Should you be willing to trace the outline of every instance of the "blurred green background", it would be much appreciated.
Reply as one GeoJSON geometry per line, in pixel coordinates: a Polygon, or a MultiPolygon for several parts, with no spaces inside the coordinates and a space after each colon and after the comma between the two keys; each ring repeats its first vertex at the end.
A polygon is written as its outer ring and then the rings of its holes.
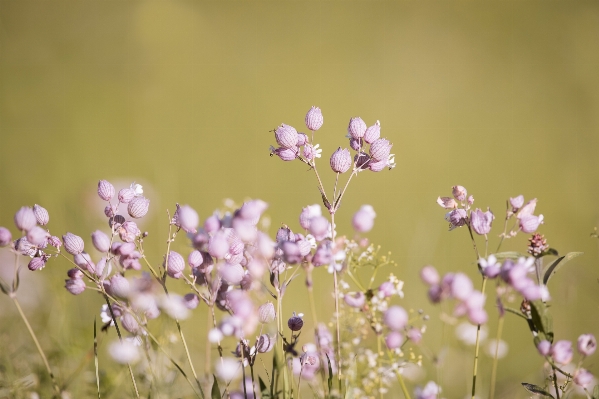
{"type": "MultiPolygon", "coordinates": [[[[599,220],[599,4],[595,1],[245,1],[0,1],[0,224],[15,232],[11,217],[20,206],[38,203],[50,210],[50,229],[56,236],[71,231],[86,238],[106,223],[95,193],[98,179],[107,179],[121,188],[135,181],[143,185],[152,207],[143,228],[152,234],[146,241],[155,264],[161,262],[167,234],[166,208],[173,210],[175,202],[192,204],[203,220],[228,197],[238,202],[255,197],[270,202],[271,234],[283,222],[296,229],[300,208],[320,201],[313,176],[302,163],[284,163],[268,156],[268,146],[275,143],[271,130],[283,121],[304,131],[303,117],[312,104],[321,107],[325,121],[315,140],[324,148],[322,166],[337,146],[347,146],[346,128],[349,117],[360,116],[370,125],[380,119],[383,135],[392,141],[398,167],[390,172],[361,174],[351,186],[337,218],[338,232],[351,234],[350,216],[363,204],[371,204],[378,213],[374,230],[367,236],[390,252],[399,266],[392,271],[406,282],[404,306],[424,309],[432,315],[425,341],[434,354],[446,343],[455,348],[446,355],[442,384],[447,398],[466,396],[470,382],[472,349],[458,349],[453,332],[438,321],[439,309],[429,305],[417,271],[429,262],[444,271],[463,269],[476,278],[475,260],[465,229],[448,233],[443,210],[435,204],[436,197],[450,194],[451,185],[464,184],[481,208],[491,207],[497,217],[490,248],[496,247],[507,197],[519,195],[539,199],[537,209],[547,220],[540,230],[560,252],[585,251],[550,283],[557,339],[574,339],[584,332],[598,333],[598,241],[589,237],[599,220]]],[[[93,317],[97,315],[102,299],[90,293],[74,298],[62,288],[68,263],[54,260],[43,272],[25,272],[19,294],[61,377],[70,374],[91,348],[93,317]]],[[[509,316],[504,331],[511,350],[499,364],[499,397],[527,397],[518,382],[542,383],[541,364],[525,325],[509,316]]],[[[40,361],[11,302],[0,297],[0,345],[3,385],[12,384],[28,368],[43,374],[40,361]]],[[[199,363],[205,335],[204,308],[191,320],[183,328],[193,331],[192,347],[199,363]]],[[[72,384],[73,392],[94,392],[93,360],[72,384]]],[[[321,319],[331,316],[329,277],[321,270],[321,319]]],[[[491,362],[485,357],[481,374],[481,397],[486,397],[491,362]]],[[[520,236],[504,244],[504,249],[525,251],[526,237],[520,236]]],[[[2,249],[0,269],[12,271],[12,256],[2,249]]],[[[489,299],[490,337],[494,336],[495,314],[489,299]]],[[[304,290],[299,283],[293,300],[303,301],[304,290]]],[[[325,184],[332,185],[334,173],[325,173],[325,184]]],[[[599,373],[596,359],[589,361],[592,371],[599,373]]],[[[188,244],[179,239],[176,245],[183,251],[188,244]]]]}

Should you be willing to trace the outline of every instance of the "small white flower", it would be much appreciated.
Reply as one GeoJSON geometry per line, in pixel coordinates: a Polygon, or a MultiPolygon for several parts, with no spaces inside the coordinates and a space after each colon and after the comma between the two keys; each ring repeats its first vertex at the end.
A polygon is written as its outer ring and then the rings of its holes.
{"type": "Polygon", "coordinates": [[[101,312],[100,314],[102,322],[105,324],[110,322],[110,326],[114,326],[114,322],[112,318],[107,304],[105,304],[101,306],[101,312]]]}
{"type": "Polygon", "coordinates": [[[319,148],[319,144],[317,144],[313,146],[314,156],[316,158],[321,158],[322,154],[322,149],[319,148]]]}
{"type": "Polygon", "coordinates": [[[137,362],[140,358],[140,352],[137,344],[130,340],[125,340],[121,341],[116,341],[110,344],[108,348],[109,353],[112,358],[117,362],[122,364],[133,363],[137,362]]]}
{"type": "Polygon", "coordinates": [[[396,167],[395,158],[395,154],[390,154],[388,158],[387,167],[390,169],[392,169],[396,167]]]}
{"type": "Polygon", "coordinates": [[[143,186],[134,182],[130,185],[130,189],[134,191],[136,196],[140,196],[143,195],[143,186]]]}

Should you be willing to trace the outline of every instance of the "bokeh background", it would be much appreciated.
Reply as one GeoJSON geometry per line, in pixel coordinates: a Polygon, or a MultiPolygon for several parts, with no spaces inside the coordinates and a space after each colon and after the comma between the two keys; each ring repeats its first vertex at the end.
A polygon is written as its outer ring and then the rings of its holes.
{"type": "MultiPolygon", "coordinates": [[[[537,209],[547,220],[540,230],[559,252],[585,251],[550,282],[557,338],[574,340],[583,332],[599,333],[598,241],[589,235],[599,223],[599,3],[592,1],[210,1],[0,1],[0,225],[14,229],[11,217],[20,206],[38,203],[50,210],[50,230],[58,236],[69,230],[86,238],[95,229],[107,226],[95,194],[98,179],[108,179],[120,188],[136,181],[144,186],[152,208],[143,228],[151,233],[146,243],[155,263],[160,263],[167,234],[166,208],[172,211],[176,202],[191,204],[204,219],[228,197],[237,202],[257,197],[270,203],[271,233],[283,222],[296,229],[300,208],[320,201],[313,175],[300,163],[286,163],[267,155],[274,138],[270,131],[282,122],[304,129],[303,117],[312,104],[322,108],[325,122],[316,139],[323,149],[323,167],[335,148],[348,145],[344,137],[349,117],[360,116],[370,125],[380,119],[383,135],[394,143],[396,170],[361,174],[351,186],[337,218],[339,232],[352,235],[350,218],[361,204],[371,204],[379,214],[369,238],[391,253],[398,266],[391,271],[405,281],[405,306],[431,314],[425,352],[443,354],[442,384],[449,399],[466,396],[470,382],[472,349],[458,343],[451,327],[442,327],[439,309],[429,305],[417,271],[427,263],[445,271],[463,269],[476,278],[475,260],[466,230],[448,232],[443,210],[434,203],[438,195],[449,195],[452,184],[464,184],[481,208],[491,207],[497,217],[490,247],[497,246],[507,197],[519,195],[539,199],[537,209]]],[[[60,377],[69,376],[81,367],[69,387],[77,398],[93,393],[92,329],[102,300],[90,292],[75,299],[62,288],[68,264],[56,260],[40,273],[24,271],[19,296],[60,377]]],[[[41,363],[11,301],[0,297],[0,382],[6,389],[32,374],[44,375],[41,363]]],[[[499,363],[498,397],[529,397],[518,383],[525,381],[543,385],[542,361],[534,349],[526,325],[508,316],[504,335],[510,346],[508,356],[499,363]]],[[[198,363],[205,347],[205,309],[199,309],[194,320],[185,322],[198,363]]],[[[330,279],[323,269],[315,287],[321,297],[320,319],[331,316],[330,279]]],[[[126,397],[128,385],[125,372],[113,381],[112,397],[126,397]]],[[[481,397],[486,397],[490,371],[488,356],[481,366],[481,397]]],[[[306,300],[301,285],[285,308],[290,312],[306,300]]],[[[504,249],[525,251],[526,237],[521,235],[505,244],[504,249]]],[[[12,255],[5,249],[0,252],[0,269],[12,271],[12,255]]],[[[430,358],[425,358],[425,368],[434,376],[430,358]]],[[[492,338],[496,324],[494,315],[488,329],[492,338]]],[[[325,184],[332,185],[333,172],[325,174],[325,184]]],[[[597,360],[590,360],[590,369],[598,374],[597,360]]],[[[184,250],[188,244],[179,239],[176,246],[184,250]]],[[[109,361],[101,349],[101,361],[109,361]]]]}

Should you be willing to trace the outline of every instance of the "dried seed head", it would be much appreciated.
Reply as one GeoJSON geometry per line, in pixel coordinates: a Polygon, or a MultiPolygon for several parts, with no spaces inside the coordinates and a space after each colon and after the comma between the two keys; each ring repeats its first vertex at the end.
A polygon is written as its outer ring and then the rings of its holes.
{"type": "Polygon", "coordinates": [[[302,328],[304,323],[301,317],[300,316],[296,316],[294,312],[292,317],[288,320],[288,327],[293,331],[300,331],[302,328]]]}
{"type": "Polygon", "coordinates": [[[69,232],[62,237],[64,245],[65,250],[70,254],[75,255],[82,253],[84,248],[84,243],[81,237],[80,237],[69,232]]]}
{"type": "Polygon", "coordinates": [[[173,278],[180,279],[183,275],[183,271],[185,268],[185,261],[183,257],[178,253],[174,251],[170,251],[167,257],[167,261],[164,266],[166,270],[168,275],[173,278]]]}
{"type": "Polygon", "coordinates": [[[118,198],[119,202],[127,204],[134,198],[135,198],[136,194],[134,190],[130,188],[122,188],[118,193],[118,198]]]}
{"type": "Polygon", "coordinates": [[[276,316],[276,312],[275,311],[274,306],[271,302],[267,302],[259,307],[258,310],[258,316],[260,323],[266,324],[270,323],[274,320],[276,316]]]}
{"type": "Polygon", "coordinates": [[[312,106],[310,110],[306,113],[305,122],[308,129],[314,131],[318,130],[323,124],[323,116],[321,111],[319,107],[312,106]]]}
{"type": "Polygon", "coordinates": [[[281,147],[289,149],[295,149],[299,140],[297,130],[291,126],[285,124],[281,124],[275,131],[275,138],[277,142],[281,147]]]}
{"type": "Polygon", "coordinates": [[[351,168],[352,160],[351,156],[348,149],[342,149],[339,147],[332,155],[330,159],[330,165],[333,171],[337,173],[344,173],[351,168]]]}
{"type": "Polygon", "coordinates": [[[29,270],[34,271],[39,270],[45,267],[46,263],[45,259],[40,257],[35,257],[30,260],[30,261],[28,265],[29,270]]]}
{"type": "Polygon", "coordinates": [[[150,201],[144,197],[140,196],[134,198],[129,202],[127,210],[130,216],[134,218],[141,218],[145,216],[148,212],[149,206],[150,201]]]}
{"type": "Polygon", "coordinates": [[[110,247],[110,238],[103,232],[99,230],[94,231],[91,236],[93,246],[100,252],[105,253],[109,251],[110,247]]]}
{"type": "Polygon", "coordinates": [[[0,247],[3,247],[9,245],[12,240],[12,235],[10,231],[6,228],[4,227],[0,227],[0,247]]]}
{"type": "Polygon", "coordinates": [[[537,257],[548,249],[549,247],[545,238],[543,235],[536,233],[532,237],[528,239],[529,243],[528,249],[528,253],[536,257],[537,257]]]}
{"type": "Polygon", "coordinates": [[[113,197],[115,193],[115,189],[113,185],[107,181],[105,180],[100,180],[98,184],[98,187],[97,191],[100,198],[105,201],[110,201],[113,197]]]}
{"type": "Polygon", "coordinates": [[[367,143],[371,144],[375,142],[376,140],[380,138],[380,123],[377,119],[377,121],[374,125],[369,127],[366,131],[364,135],[364,141],[367,143]]]}
{"type": "Polygon", "coordinates": [[[21,207],[16,213],[14,217],[14,221],[16,226],[18,230],[23,231],[28,231],[34,227],[37,223],[35,215],[32,208],[28,207],[21,207]]]}
{"type": "Polygon", "coordinates": [[[359,117],[355,117],[350,119],[348,127],[348,133],[351,137],[355,139],[359,139],[363,138],[367,129],[367,126],[363,120],[359,117]]]}
{"type": "Polygon", "coordinates": [[[43,226],[47,224],[49,221],[49,215],[48,211],[44,208],[36,204],[35,204],[33,208],[33,211],[36,218],[38,224],[43,226]]]}
{"type": "Polygon", "coordinates": [[[388,161],[389,156],[392,145],[387,139],[377,139],[371,144],[369,153],[372,159],[376,161],[388,161]]]}
{"type": "Polygon", "coordinates": [[[75,279],[71,279],[65,280],[65,287],[69,293],[70,293],[74,295],[78,295],[82,293],[85,289],[86,288],[85,283],[82,279],[77,278],[75,279]]]}

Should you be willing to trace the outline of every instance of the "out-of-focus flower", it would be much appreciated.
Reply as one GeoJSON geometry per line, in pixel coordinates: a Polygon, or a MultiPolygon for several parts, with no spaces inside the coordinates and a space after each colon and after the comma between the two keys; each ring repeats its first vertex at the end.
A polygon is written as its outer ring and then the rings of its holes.
{"type": "Polygon", "coordinates": [[[221,359],[217,362],[215,367],[217,376],[224,381],[228,382],[238,377],[241,372],[241,365],[240,361],[234,358],[225,357],[221,359]]]}
{"type": "Polygon", "coordinates": [[[175,213],[171,223],[180,228],[184,230],[185,232],[194,234],[197,233],[197,228],[199,224],[199,216],[197,212],[192,208],[188,205],[179,206],[177,203],[177,209],[175,213]]]}
{"type": "Polygon", "coordinates": [[[416,399],[437,399],[439,394],[441,393],[441,389],[434,381],[429,381],[423,388],[417,387],[414,392],[416,399]]]}
{"type": "Polygon", "coordinates": [[[573,356],[572,342],[565,340],[561,340],[552,345],[551,351],[551,355],[556,363],[564,364],[568,364],[572,360],[573,356]]]}
{"type": "Polygon", "coordinates": [[[14,221],[16,226],[18,230],[27,232],[31,229],[37,224],[37,220],[35,215],[33,209],[29,207],[22,207],[15,213],[14,217],[14,221]]]}
{"type": "Polygon", "coordinates": [[[577,344],[577,348],[580,354],[584,356],[588,356],[592,355],[595,351],[597,347],[597,342],[593,334],[583,334],[578,337],[577,344]]]}
{"type": "Polygon", "coordinates": [[[196,309],[199,304],[199,299],[196,293],[187,293],[183,298],[183,302],[186,307],[191,310],[196,309]]]}
{"type": "Polygon", "coordinates": [[[403,335],[399,332],[395,331],[391,331],[391,332],[387,334],[385,338],[385,342],[388,348],[391,349],[395,349],[400,348],[404,341],[404,339],[403,335]]]}
{"type": "Polygon", "coordinates": [[[509,347],[506,341],[502,340],[497,341],[496,339],[490,339],[486,344],[485,348],[486,354],[494,358],[501,359],[507,355],[509,347]]]}
{"type": "Polygon", "coordinates": [[[377,216],[372,206],[368,205],[363,205],[354,215],[352,220],[352,224],[355,230],[363,233],[367,232],[371,230],[374,224],[374,218],[377,216]]]}
{"type": "Polygon", "coordinates": [[[38,226],[34,226],[33,228],[28,231],[26,236],[28,241],[32,244],[39,247],[44,246],[47,240],[50,235],[47,231],[42,228],[38,226]]]}
{"type": "MultiPolygon", "coordinates": [[[[455,332],[457,338],[463,343],[470,346],[475,345],[478,327],[466,322],[462,322],[456,327],[455,332]]],[[[484,341],[486,339],[488,332],[487,327],[483,325],[480,329],[480,341],[484,341]]]]}
{"type": "Polygon", "coordinates": [[[110,344],[108,348],[109,353],[112,358],[117,362],[123,364],[128,364],[135,363],[140,360],[141,355],[139,347],[129,340],[125,339],[121,341],[116,341],[110,344]]]}
{"type": "Polygon", "coordinates": [[[86,287],[85,283],[82,279],[76,278],[74,279],[69,279],[65,280],[65,287],[70,293],[74,295],[78,295],[82,293],[85,289],[86,287]]]}
{"type": "Polygon", "coordinates": [[[537,349],[540,355],[541,354],[543,356],[548,356],[551,352],[551,344],[550,342],[546,340],[541,340],[537,345],[537,349]]]}
{"type": "Polygon", "coordinates": [[[494,278],[498,276],[500,272],[501,264],[498,263],[495,255],[490,255],[487,259],[483,258],[479,258],[478,264],[479,264],[481,271],[483,275],[489,278],[494,278]]]}
{"type": "Polygon", "coordinates": [[[366,298],[363,292],[354,292],[356,293],[351,293],[344,295],[344,300],[347,305],[354,308],[362,308],[366,302],[366,298]]]}
{"type": "Polygon", "coordinates": [[[12,240],[12,235],[10,231],[6,228],[4,227],[0,227],[0,247],[3,247],[9,245],[12,240]]]}
{"type": "Polygon", "coordinates": [[[395,305],[388,308],[384,315],[384,322],[391,330],[395,331],[399,331],[403,329],[407,325],[408,321],[408,314],[405,309],[399,306],[395,305]]]}

